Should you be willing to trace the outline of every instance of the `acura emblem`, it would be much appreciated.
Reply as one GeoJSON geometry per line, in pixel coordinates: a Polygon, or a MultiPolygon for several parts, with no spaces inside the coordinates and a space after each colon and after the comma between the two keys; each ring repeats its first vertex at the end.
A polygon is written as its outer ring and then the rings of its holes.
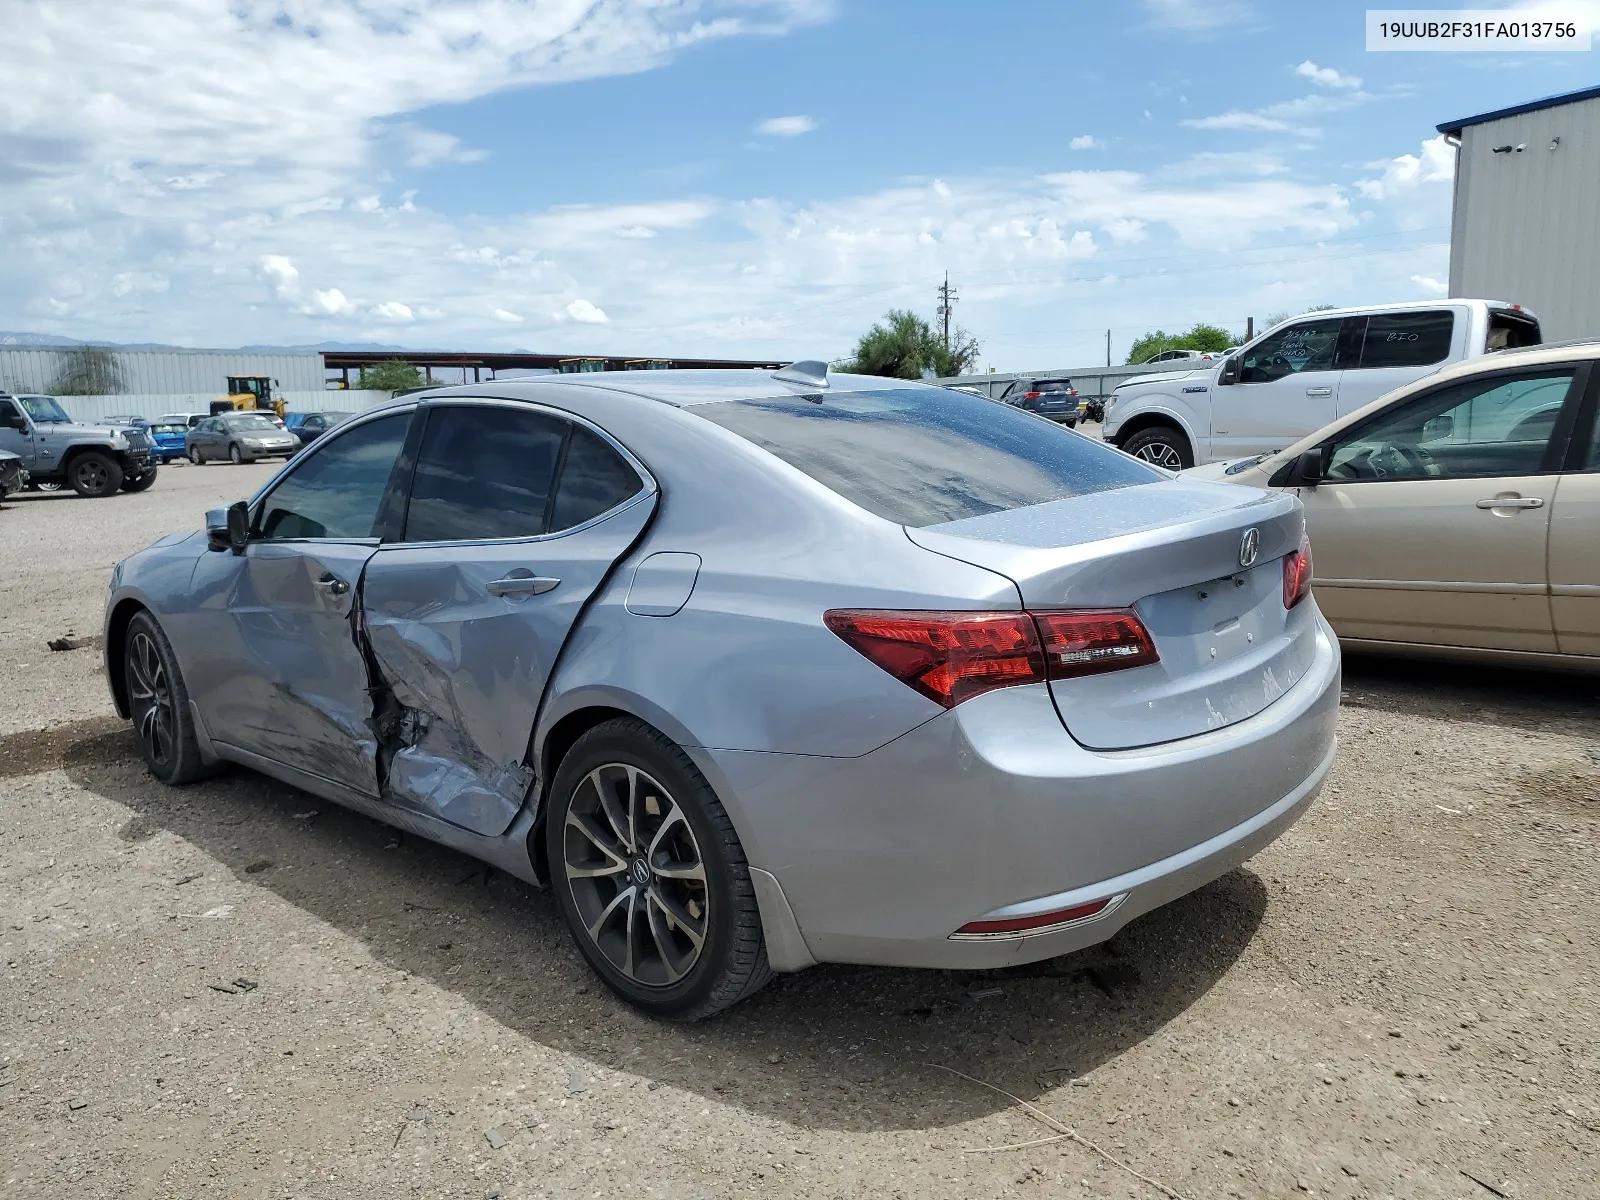
{"type": "Polygon", "coordinates": [[[1258,557],[1260,536],[1258,528],[1253,527],[1245,531],[1242,538],[1239,551],[1238,560],[1241,567],[1246,568],[1252,567],[1258,557]]]}

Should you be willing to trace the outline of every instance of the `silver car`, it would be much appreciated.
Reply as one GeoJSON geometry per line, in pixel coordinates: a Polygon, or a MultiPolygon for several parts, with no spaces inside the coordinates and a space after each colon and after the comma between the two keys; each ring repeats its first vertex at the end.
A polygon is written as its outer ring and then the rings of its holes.
{"type": "Polygon", "coordinates": [[[274,456],[291,457],[300,449],[301,443],[274,416],[259,412],[233,412],[205,418],[190,428],[186,436],[186,456],[195,466],[216,459],[227,459],[237,464],[274,456]]]}
{"type": "Polygon", "coordinates": [[[169,784],[197,780],[221,760],[244,765],[551,887],[583,955],[614,992],[652,1014],[698,1018],[752,994],[772,973],[838,961],[956,969],[1009,966],[1082,948],[1227,871],[1282,833],[1309,805],[1333,761],[1340,672],[1337,644],[1313,603],[1301,505],[1292,495],[1180,479],[1031,414],[947,389],[796,365],[776,373],[675,371],[538,378],[412,394],[330,430],[250,500],[208,513],[206,530],[169,535],[114,570],[103,641],[116,707],[133,722],[149,770],[169,784]]]}

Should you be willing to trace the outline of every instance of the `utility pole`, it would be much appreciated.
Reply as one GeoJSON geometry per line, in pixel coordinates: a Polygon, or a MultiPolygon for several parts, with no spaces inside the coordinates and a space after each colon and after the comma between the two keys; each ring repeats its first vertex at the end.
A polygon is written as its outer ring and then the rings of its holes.
{"type": "Polygon", "coordinates": [[[1112,331],[1108,328],[1106,335],[1106,365],[1108,368],[1111,364],[1111,337],[1112,331]]]}
{"type": "Polygon", "coordinates": [[[948,272],[938,290],[940,301],[937,312],[942,328],[943,345],[947,354],[950,348],[950,323],[953,312],[953,305],[958,299],[955,289],[950,286],[948,272]]]}
{"type": "Polygon", "coordinates": [[[1245,338],[1246,342],[1253,340],[1254,334],[1254,319],[1252,315],[1247,318],[1247,325],[1245,338]]]}

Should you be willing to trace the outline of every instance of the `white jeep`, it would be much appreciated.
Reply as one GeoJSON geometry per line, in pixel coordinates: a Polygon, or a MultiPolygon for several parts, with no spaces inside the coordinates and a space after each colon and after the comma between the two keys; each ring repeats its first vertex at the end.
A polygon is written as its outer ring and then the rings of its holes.
{"type": "Polygon", "coordinates": [[[1476,299],[1451,299],[1311,312],[1282,323],[1206,369],[1137,377],[1118,386],[1106,403],[1101,437],[1137,457],[1173,470],[1209,462],[1274,452],[1390,391],[1458,361],[1495,350],[1536,345],[1542,341],[1537,317],[1513,303],[1476,299]]]}

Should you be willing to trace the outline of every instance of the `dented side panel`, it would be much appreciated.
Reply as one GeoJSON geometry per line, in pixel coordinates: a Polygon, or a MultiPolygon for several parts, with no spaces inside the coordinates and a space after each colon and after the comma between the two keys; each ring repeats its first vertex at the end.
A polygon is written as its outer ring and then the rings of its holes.
{"type": "Polygon", "coordinates": [[[654,511],[655,495],[649,494],[597,523],[565,535],[515,542],[383,546],[368,565],[363,585],[364,638],[378,740],[377,773],[385,799],[487,836],[507,830],[534,782],[526,764],[532,728],[549,674],[579,615],[614,564],[638,539],[654,511]],[[490,584],[521,578],[558,581],[544,589],[497,593],[490,584]]]}
{"type": "Polygon", "coordinates": [[[317,542],[252,542],[244,555],[210,554],[198,561],[195,581],[199,610],[190,624],[192,690],[213,739],[287,764],[370,795],[378,794],[374,764],[378,745],[372,729],[366,665],[357,636],[356,598],[363,567],[378,544],[317,542]]]}

